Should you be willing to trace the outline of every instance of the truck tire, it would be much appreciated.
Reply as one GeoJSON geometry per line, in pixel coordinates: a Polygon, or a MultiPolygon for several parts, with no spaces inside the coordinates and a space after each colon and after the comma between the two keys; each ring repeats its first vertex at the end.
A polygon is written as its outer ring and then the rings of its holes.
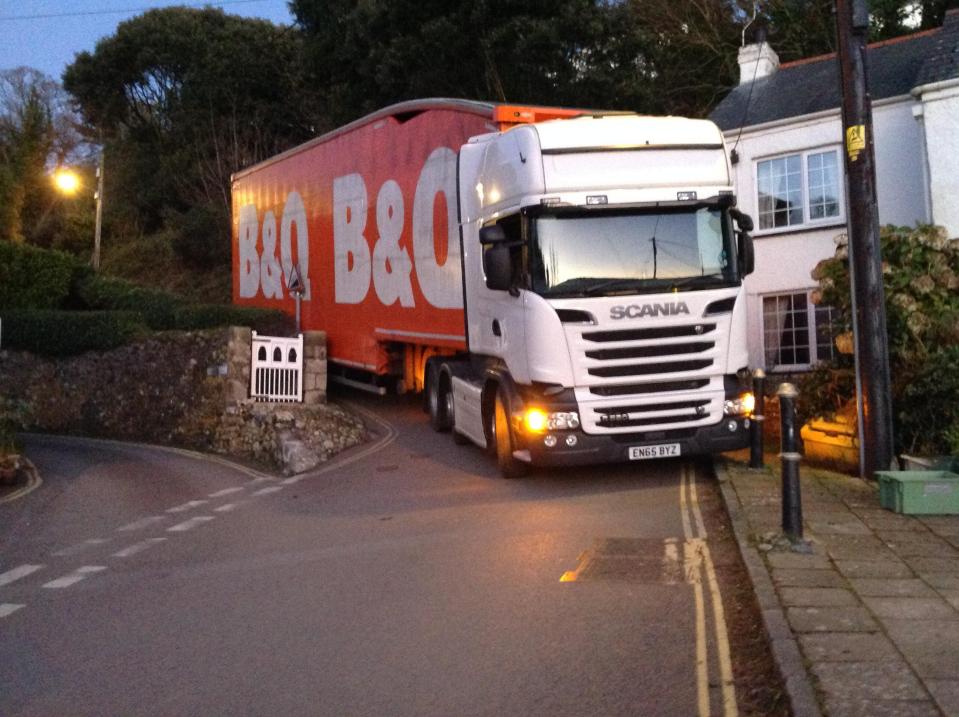
{"type": "Polygon", "coordinates": [[[502,476],[508,479],[520,478],[526,476],[529,471],[529,465],[513,457],[514,441],[509,419],[508,400],[503,390],[499,388],[496,394],[492,420],[492,431],[495,447],[495,454],[498,467],[502,476]]]}
{"type": "Polygon", "coordinates": [[[450,430],[452,423],[449,407],[451,396],[448,379],[443,376],[435,364],[431,364],[428,369],[427,382],[427,403],[431,426],[435,432],[445,432],[450,430]]]}

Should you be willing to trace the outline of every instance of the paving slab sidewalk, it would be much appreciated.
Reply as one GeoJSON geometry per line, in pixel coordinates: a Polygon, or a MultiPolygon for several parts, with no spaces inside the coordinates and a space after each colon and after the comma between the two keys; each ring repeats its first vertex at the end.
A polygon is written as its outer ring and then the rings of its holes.
{"type": "Polygon", "coordinates": [[[781,485],[778,459],[767,454],[767,470],[750,470],[746,463],[727,458],[717,461],[717,475],[743,557],[754,586],[776,659],[796,717],[826,714],[830,717],[937,716],[959,717],[959,516],[904,516],[881,509],[876,484],[838,473],[801,466],[801,483],[804,530],[808,552],[796,552],[781,537],[781,485]]]}

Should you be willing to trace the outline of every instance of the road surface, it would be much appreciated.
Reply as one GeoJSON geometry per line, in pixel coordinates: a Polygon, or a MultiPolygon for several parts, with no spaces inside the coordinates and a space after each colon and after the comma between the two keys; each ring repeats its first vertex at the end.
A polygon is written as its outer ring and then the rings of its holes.
{"type": "Polygon", "coordinates": [[[720,545],[717,493],[702,463],[671,461],[537,473],[523,480],[504,481],[484,452],[433,433],[415,403],[399,398],[376,402],[353,395],[354,407],[367,415],[375,438],[309,474],[286,479],[173,450],[71,438],[31,436],[25,445],[45,479],[42,488],[0,508],[0,714],[7,715],[729,715],[750,712],[749,684],[770,684],[728,642],[733,620],[755,619],[721,590],[739,585],[728,544],[720,545]]]}

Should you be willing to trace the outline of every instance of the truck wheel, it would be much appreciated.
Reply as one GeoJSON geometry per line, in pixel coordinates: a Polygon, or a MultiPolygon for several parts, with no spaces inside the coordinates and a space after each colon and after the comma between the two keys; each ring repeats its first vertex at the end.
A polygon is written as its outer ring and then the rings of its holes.
{"type": "Polygon", "coordinates": [[[493,435],[497,465],[502,476],[508,479],[519,478],[527,475],[529,468],[527,464],[513,457],[514,444],[507,406],[507,400],[502,390],[498,389],[494,406],[493,427],[493,435]]]}
{"type": "Polygon", "coordinates": [[[427,391],[427,400],[431,427],[438,432],[445,432],[449,430],[452,422],[449,407],[452,398],[448,382],[441,376],[440,371],[431,365],[427,391]]]}

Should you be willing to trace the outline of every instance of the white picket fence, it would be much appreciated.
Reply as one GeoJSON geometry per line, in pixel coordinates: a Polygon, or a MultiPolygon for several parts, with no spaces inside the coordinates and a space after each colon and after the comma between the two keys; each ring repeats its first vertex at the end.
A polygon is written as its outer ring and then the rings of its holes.
{"type": "Polygon", "coordinates": [[[296,338],[261,336],[254,331],[252,335],[252,355],[250,397],[257,401],[272,402],[302,402],[303,364],[303,338],[301,334],[296,338]]]}

